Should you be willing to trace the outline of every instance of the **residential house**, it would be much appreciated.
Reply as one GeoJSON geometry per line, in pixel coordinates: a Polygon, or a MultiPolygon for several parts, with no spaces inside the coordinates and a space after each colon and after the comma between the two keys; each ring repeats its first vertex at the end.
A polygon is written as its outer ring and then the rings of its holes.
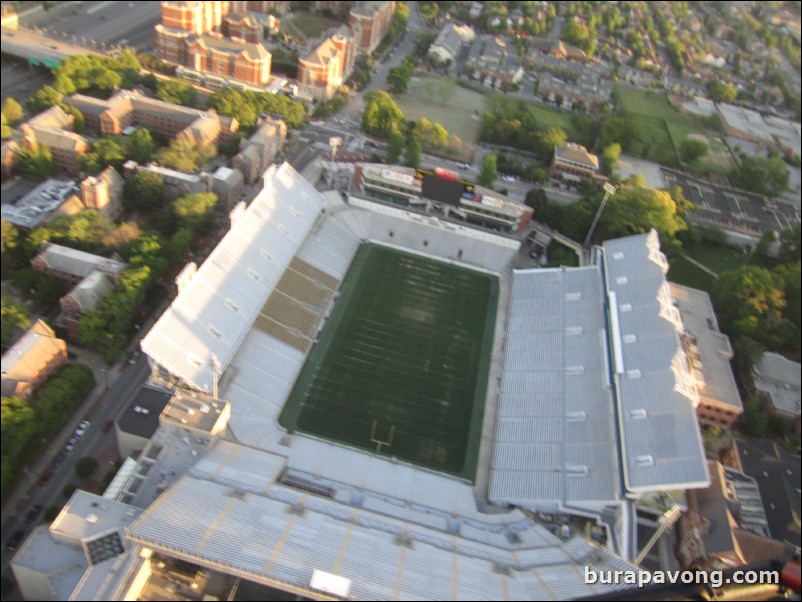
{"type": "Polygon", "coordinates": [[[473,28],[468,25],[462,25],[454,23],[448,23],[441,30],[434,42],[430,45],[428,53],[429,58],[434,62],[441,63],[453,63],[457,58],[461,49],[474,41],[475,35],[473,28]]]}
{"type": "Polygon", "coordinates": [[[498,36],[482,35],[471,45],[465,67],[465,71],[468,75],[483,82],[486,86],[506,89],[519,85],[523,77],[523,70],[517,56],[517,50],[508,44],[507,40],[498,36]]]}

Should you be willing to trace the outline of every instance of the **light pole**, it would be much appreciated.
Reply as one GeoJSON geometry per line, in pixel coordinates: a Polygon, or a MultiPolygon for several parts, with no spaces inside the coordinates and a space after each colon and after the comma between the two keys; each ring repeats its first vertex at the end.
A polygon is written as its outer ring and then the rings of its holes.
{"type": "Polygon", "coordinates": [[[338,136],[334,136],[329,139],[329,144],[332,150],[331,153],[331,161],[334,162],[335,160],[337,147],[342,144],[342,138],[338,136]]]}
{"type": "Polygon", "coordinates": [[[616,191],[616,187],[608,182],[603,183],[603,189],[605,194],[598,210],[595,216],[589,231],[583,245],[583,248],[587,248],[589,244],[593,234],[607,201],[616,191]]]}

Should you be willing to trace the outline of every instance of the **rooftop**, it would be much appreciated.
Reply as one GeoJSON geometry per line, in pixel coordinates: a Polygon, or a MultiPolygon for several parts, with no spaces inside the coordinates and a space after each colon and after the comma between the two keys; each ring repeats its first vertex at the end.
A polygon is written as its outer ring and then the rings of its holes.
{"type": "Polygon", "coordinates": [[[126,266],[122,262],[75,249],[52,243],[43,243],[36,258],[42,260],[50,268],[56,271],[76,277],[84,278],[99,268],[112,273],[118,273],[126,266]]]}
{"type": "Polygon", "coordinates": [[[12,347],[2,355],[2,375],[3,381],[9,380],[17,382],[32,382],[36,380],[41,369],[58,353],[66,350],[66,345],[63,340],[56,338],[54,331],[47,326],[42,320],[37,320],[12,347]]]}
{"type": "Polygon", "coordinates": [[[13,204],[2,204],[2,219],[24,228],[33,228],[50,218],[69,197],[79,190],[74,182],[50,179],[39,185],[13,204]]]}
{"type": "Polygon", "coordinates": [[[136,556],[129,553],[130,547],[124,536],[124,529],[142,512],[136,508],[81,490],[77,490],[50,527],[41,526],[25,541],[12,560],[12,565],[25,568],[40,574],[48,580],[55,599],[69,599],[79,586],[83,592],[82,599],[91,599],[98,595],[102,599],[107,599],[107,593],[101,594],[116,573],[120,572],[123,564],[131,562],[136,556]],[[93,588],[86,589],[91,584],[93,588]]]}
{"type": "Polygon", "coordinates": [[[203,46],[214,50],[231,54],[242,54],[251,60],[264,60],[271,58],[271,54],[263,45],[243,41],[239,42],[225,37],[221,37],[205,34],[198,37],[196,41],[203,46]]]}
{"type": "Polygon", "coordinates": [[[599,170],[599,162],[598,158],[595,154],[589,153],[585,147],[578,144],[569,143],[564,146],[555,146],[555,158],[579,163],[590,169],[595,170],[599,170]]]}
{"type": "Polygon", "coordinates": [[[118,420],[118,425],[121,431],[139,436],[148,439],[155,433],[159,425],[159,417],[172,397],[172,392],[145,385],[140,389],[127,405],[125,410],[118,420]]]}
{"type": "Polygon", "coordinates": [[[765,353],[755,368],[755,385],[757,389],[766,393],[770,396],[772,404],[778,409],[791,414],[800,415],[800,364],[775,353],[765,353]]]}
{"type": "Polygon", "coordinates": [[[730,363],[733,353],[728,337],[719,331],[716,316],[709,296],[706,292],[670,282],[671,293],[677,304],[686,333],[690,336],[687,350],[693,355],[698,356],[698,360],[690,359],[699,385],[700,396],[731,406],[740,413],[743,407],[730,363]]]}

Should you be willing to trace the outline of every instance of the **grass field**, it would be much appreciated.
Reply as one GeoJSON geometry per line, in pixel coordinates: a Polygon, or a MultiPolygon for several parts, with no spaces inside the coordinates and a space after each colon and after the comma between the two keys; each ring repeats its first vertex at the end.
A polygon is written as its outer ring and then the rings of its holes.
{"type": "Polygon", "coordinates": [[[670,259],[670,268],[666,278],[670,281],[686,286],[710,292],[715,280],[711,275],[690,262],[685,257],[679,256],[675,256],[670,259]]]}
{"type": "Polygon", "coordinates": [[[325,30],[334,27],[339,27],[342,23],[319,15],[305,12],[299,12],[291,15],[286,19],[282,19],[281,28],[285,31],[289,30],[289,34],[307,39],[319,37],[325,30]]]}
{"type": "MultiPolygon", "coordinates": [[[[736,249],[709,241],[704,241],[701,243],[685,250],[686,254],[718,274],[725,271],[734,270],[744,266],[747,258],[741,249],[736,249]]],[[[670,281],[710,292],[713,285],[714,279],[711,275],[690,262],[685,257],[677,256],[670,259],[670,270],[667,277],[670,281]]],[[[753,255],[749,259],[748,265],[754,265],[769,268],[771,264],[762,257],[753,255]]]]}
{"type": "Polygon", "coordinates": [[[449,133],[458,135],[463,143],[463,150],[459,157],[465,159],[471,158],[475,148],[480,125],[480,118],[484,108],[484,96],[477,92],[459,87],[450,98],[442,101],[436,93],[437,81],[442,78],[415,78],[411,79],[407,92],[396,99],[396,103],[410,121],[425,117],[431,121],[441,123],[449,133]]]}
{"type": "Polygon", "coordinates": [[[715,132],[706,128],[699,120],[684,115],[669,103],[665,93],[618,87],[617,91],[618,103],[617,112],[625,114],[632,120],[641,139],[640,145],[633,149],[633,153],[661,163],[676,164],[677,158],[676,149],[683,140],[689,137],[703,140],[708,144],[708,154],[692,166],[699,170],[720,173],[728,173],[733,166],[730,154],[715,132]]]}
{"type": "Polygon", "coordinates": [[[279,421],[290,432],[297,430],[376,453],[379,441],[389,442],[379,453],[473,481],[475,475],[498,296],[498,282],[496,277],[368,243],[360,248],[344,281],[338,301],[296,383],[279,421]]]}

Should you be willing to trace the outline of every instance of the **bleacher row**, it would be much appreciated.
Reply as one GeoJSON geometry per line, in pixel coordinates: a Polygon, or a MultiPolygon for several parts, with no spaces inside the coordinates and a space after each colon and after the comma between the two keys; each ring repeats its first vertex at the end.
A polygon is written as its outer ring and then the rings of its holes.
{"type": "Polygon", "coordinates": [[[298,258],[294,257],[260,310],[254,323],[255,326],[268,334],[302,351],[306,351],[313,342],[326,309],[334,295],[338,280],[298,258]]]}

